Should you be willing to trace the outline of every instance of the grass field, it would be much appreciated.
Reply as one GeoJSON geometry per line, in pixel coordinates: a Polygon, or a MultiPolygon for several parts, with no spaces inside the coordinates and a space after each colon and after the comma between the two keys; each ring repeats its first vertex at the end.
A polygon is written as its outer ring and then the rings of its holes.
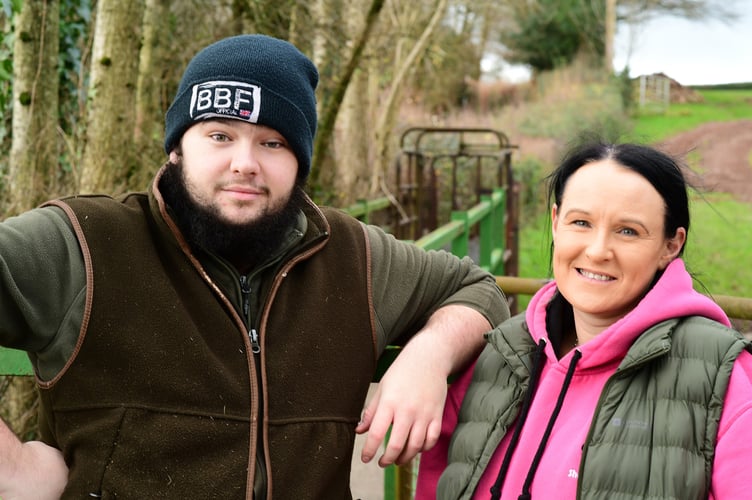
{"type": "Polygon", "coordinates": [[[726,121],[752,118],[752,89],[697,89],[703,97],[705,102],[699,103],[673,104],[663,113],[636,113],[634,117],[633,129],[628,139],[640,142],[657,142],[678,133],[690,130],[698,126],[711,121],[726,121]]]}

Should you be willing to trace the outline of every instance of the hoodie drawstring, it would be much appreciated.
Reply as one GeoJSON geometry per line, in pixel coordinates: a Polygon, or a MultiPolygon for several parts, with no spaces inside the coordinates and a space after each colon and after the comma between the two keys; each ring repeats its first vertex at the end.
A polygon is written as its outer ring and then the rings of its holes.
{"type": "MultiPolygon", "coordinates": [[[[492,500],[499,500],[501,493],[501,487],[508,471],[512,456],[518,443],[521,432],[528,414],[543,366],[545,340],[540,340],[536,349],[533,362],[533,369],[520,414],[517,421],[513,434],[506,452],[497,478],[490,490],[492,500]]],[[[531,500],[530,488],[552,430],[562,406],[577,364],[582,355],[580,350],[576,349],[573,355],[555,406],[533,460],[529,470],[521,493],[517,500],[531,500]]]]}
{"type": "Polygon", "coordinates": [[[522,492],[517,500],[531,500],[530,487],[540,462],[542,455],[564,401],[565,396],[569,387],[578,361],[582,355],[580,350],[576,349],[574,353],[557,400],[554,410],[550,418],[546,429],[537,450],[523,486],[522,492]]]}
{"type": "Polygon", "coordinates": [[[511,439],[496,480],[490,490],[492,500],[499,500],[501,493],[501,486],[507,473],[510,461],[517,444],[532,401],[540,374],[542,370],[544,357],[543,355],[546,343],[542,338],[538,344],[533,356],[533,365],[528,387],[524,397],[520,415],[519,416],[511,439]]]}

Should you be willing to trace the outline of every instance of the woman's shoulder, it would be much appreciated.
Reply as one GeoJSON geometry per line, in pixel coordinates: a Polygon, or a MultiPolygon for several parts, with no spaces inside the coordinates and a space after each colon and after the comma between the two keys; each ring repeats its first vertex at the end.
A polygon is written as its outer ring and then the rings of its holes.
{"type": "Polygon", "coordinates": [[[738,331],[731,327],[712,319],[701,316],[689,316],[676,321],[675,333],[674,337],[681,335],[685,340],[699,342],[712,342],[712,341],[750,346],[750,340],[745,337],[738,331]]]}

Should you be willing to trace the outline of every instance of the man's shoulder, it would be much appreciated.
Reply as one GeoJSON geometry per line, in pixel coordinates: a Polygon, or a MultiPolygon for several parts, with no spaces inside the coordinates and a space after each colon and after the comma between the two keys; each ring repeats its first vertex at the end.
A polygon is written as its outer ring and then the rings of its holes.
{"type": "Polygon", "coordinates": [[[75,227],[107,227],[124,229],[133,223],[142,224],[145,219],[145,215],[150,211],[147,193],[129,193],[118,196],[112,196],[104,194],[91,194],[68,196],[49,201],[43,206],[48,207],[54,207],[62,211],[75,227]]]}
{"type": "Polygon", "coordinates": [[[46,205],[73,204],[86,204],[90,205],[99,204],[107,204],[114,203],[121,204],[136,200],[147,199],[148,195],[146,192],[128,192],[118,195],[114,195],[101,193],[83,194],[78,194],[61,197],[47,202],[46,205]]]}
{"type": "Polygon", "coordinates": [[[82,194],[63,197],[46,202],[45,206],[55,206],[66,211],[68,207],[75,211],[88,210],[109,212],[122,210],[128,207],[143,207],[148,205],[148,194],[144,192],[131,192],[119,195],[97,194],[82,194]]]}
{"type": "Polygon", "coordinates": [[[358,229],[361,233],[364,223],[341,209],[329,206],[316,205],[312,201],[308,206],[304,208],[304,212],[309,222],[320,228],[323,232],[329,232],[347,229],[358,229]]]}
{"type": "Polygon", "coordinates": [[[346,212],[342,209],[334,207],[328,206],[317,206],[322,215],[328,220],[335,220],[350,224],[361,224],[361,221],[346,212]]]}

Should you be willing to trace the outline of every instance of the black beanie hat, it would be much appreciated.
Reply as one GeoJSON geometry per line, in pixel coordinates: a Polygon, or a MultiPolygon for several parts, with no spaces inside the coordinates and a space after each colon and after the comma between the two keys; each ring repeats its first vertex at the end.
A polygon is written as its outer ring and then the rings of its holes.
{"type": "Polygon", "coordinates": [[[317,125],[315,89],[318,82],[318,70],[307,57],[289,42],[263,35],[240,35],[227,38],[205,47],[190,61],[181,80],[176,96],[166,114],[165,129],[165,151],[169,154],[179,143],[184,132],[196,122],[208,119],[234,119],[267,126],[279,132],[288,142],[298,161],[298,178],[305,179],[309,175],[314,135],[317,125]]]}

